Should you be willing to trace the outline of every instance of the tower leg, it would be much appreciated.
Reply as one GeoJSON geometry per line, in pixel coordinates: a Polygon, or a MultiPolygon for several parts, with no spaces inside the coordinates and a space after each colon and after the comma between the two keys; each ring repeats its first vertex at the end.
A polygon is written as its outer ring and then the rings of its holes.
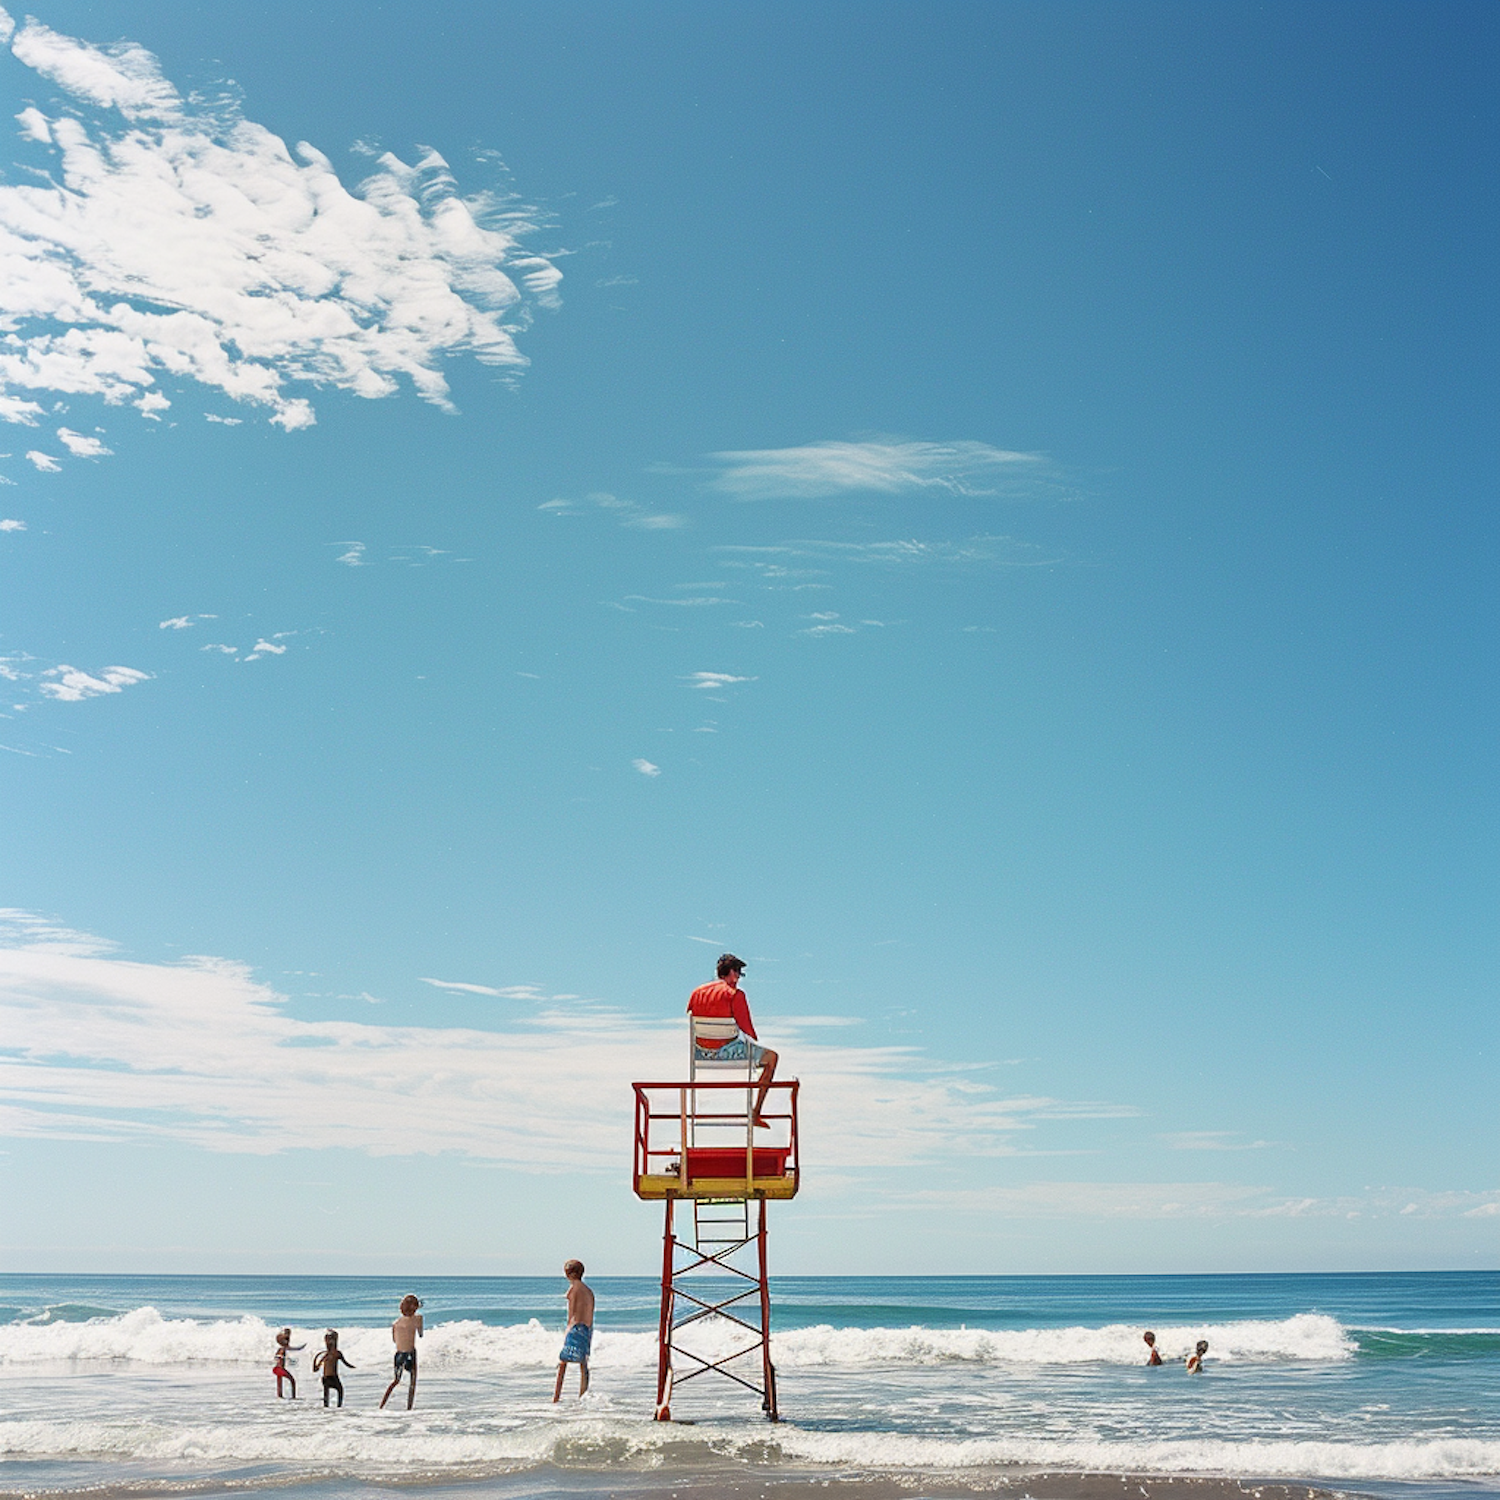
{"type": "Polygon", "coordinates": [[[761,1325],[761,1343],[763,1363],[763,1409],[771,1422],[779,1421],[775,1371],[771,1356],[771,1306],[768,1276],[768,1236],[766,1199],[760,1198],[757,1239],[761,1325]]]}
{"type": "Polygon", "coordinates": [[[673,1231],[674,1200],[669,1195],[665,1201],[665,1217],[659,1341],[657,1400],[655,1415],[657,1421],[671,1421],[670,1404],[672,1367],[671,1352],[674,1288],[675,1237],[673,1231]]]}

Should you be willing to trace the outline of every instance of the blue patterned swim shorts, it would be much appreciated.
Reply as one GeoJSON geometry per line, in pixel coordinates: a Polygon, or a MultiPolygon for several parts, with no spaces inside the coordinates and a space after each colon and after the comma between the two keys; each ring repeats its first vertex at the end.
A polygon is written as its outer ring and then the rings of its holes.
{"type": "Polygon", "coordinates": [[[699,1045],[694,1046],[694,1059],[700,1062],[723,1062],[748,1063],[753,1067],[761,1067],[767,1049],[752,1041],[741,1032],[733,1039],[716,1048],[709,1048],[699,1045]]]}
{"type": "Polygon", "coordinates": [[[558,1358],[560,1363],[586,1361],[590,1354],[592,1329],[590,1325],[574,1324],[568,1328],[558,1358]]]}

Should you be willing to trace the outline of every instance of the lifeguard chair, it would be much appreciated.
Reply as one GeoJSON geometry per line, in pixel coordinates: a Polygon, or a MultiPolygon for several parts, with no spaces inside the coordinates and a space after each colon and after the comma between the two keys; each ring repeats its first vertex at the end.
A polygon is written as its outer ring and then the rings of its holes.
{"type": "Polygon", "coordinates": [[[768,1128],[758,1129],[751,1118],[757,1078],[751,1061],[720,1062],[699,1060],[697,1041],[730,1040],[737,1030],[733,1022],[690,1017],[687,1080],[635,1083],[633,1189],[640,1199],[664,1201],[665,1213],[656,1418],[670,1421],[673,1390],[702,1375],[719,1374],[758,1395],[767,1418],[779,1421],[775,1370],[772,1362],[767,1242],[767,1203],[794,1197],[799,1187],[797,1081],[772,1082],[763,1113],[768,1128]],[[720,1333],[728,1326],[731,1351],[691,1347],[711,1328],[720,1333]],[[679,1199],[692,1207],[677,1223],[674,1211],[679,1199]],[[759,1382],[750,1377],[759,1354],[759,1382]]]}

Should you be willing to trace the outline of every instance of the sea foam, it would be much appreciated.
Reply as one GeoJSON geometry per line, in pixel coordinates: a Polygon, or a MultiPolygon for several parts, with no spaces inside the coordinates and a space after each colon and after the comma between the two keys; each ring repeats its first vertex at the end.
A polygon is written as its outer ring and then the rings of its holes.
{"type": "MultiPolygon", "coordinates": [[[[817,1325],[775,1333],[775,1360],[781,1368],[854,1368],[893,1365],[1140,1365],[1143,1353],[1139,1326],[1019,1329],[852,1328],[817,1325]]],[[[74,1361],[155,1364],[271,1364],[277,1327],[250,1315],[233,1321],[169,1318],[148,1306],[121,1315],[74,1322],[32,1322],[7,1325],[0,1347],[0,1366],[74,1361]]],[[[1182,1359],[1200,1337],[1208,1339],[1213,1359],[1224,1362],[1338,1362],[1353,1358],[1358,1346],[1348,1330],[1331,1316],[1310,1313],[1279,1320],[1247,1320],[1156,1328],[1158,1346],[1166,1359],[1182,1359]]],[[[485,1370],[537,1369],[555,1364],[562,1330],[532,1321],[495,1327],[472,1319],[438,1323],[429,1328],[419,1349],[424,1368],[485,1370]]],[[[601,1368],[641,1368],[655,1364],[655,1330],[610,1330],[606,1323],[597,1333],[592,1361],[601,1368]]],[[[392,1349],[388,1328],[344,1328],[340,1348],[357,1367],[387,1362],[392,1349]]],[[[710,1319],[694,1330],[691,1346],[719,1359],[744,1342],[727,1322],[710,1319]]],[[[303,1360],[322,1347],[323,1327],[294,1327],[292,1343],[309,1345],[303,1360]]]]}

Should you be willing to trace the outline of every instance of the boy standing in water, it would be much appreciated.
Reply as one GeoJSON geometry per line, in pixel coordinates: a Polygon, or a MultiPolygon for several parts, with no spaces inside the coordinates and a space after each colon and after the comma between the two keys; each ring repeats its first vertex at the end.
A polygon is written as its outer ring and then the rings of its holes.
{"type": "Polygon", "coordinates": [[[1203,1367],[1203,1358],[1209,1347],[1207,1340],[1199,1340],[1196,1345],[1195,1352],[1188,1357],[1185,1363],[1186,1373],[1202,1373],[1203,1367]]]}
{"type": "Polygon", "coordinates": [[[314,1358],[313,1367],[315,1372],[322,1368],[323,1406],[328,1407],[330,1390],[336,1391],[338,1397],[337,1406],[342,1408],[344,1392],[338,1371],[341,1362],[351,1369],[355,1368],[342,1354],[338,1347],[338,1332],[330,1329],[325,1335],[325,1350],[314,1358]]]}
{"type": "Polygon", "coordinates": [[[276,1337],[276,1352],[272,1369],[276,1379],[277,1398],[282,1398],[282,1381],[287,1381],[291,1387],[291,1399],[296,1399],[296,1380],[286,1366],[287,1356],[290,1352],[299,1351],[306,1346],[294,1346],[290,1345],[291,1329],[287,1327],[281,1330],[276,1337]]]}
{"type": "Polygon", "coordinates": [[[590,1353],[595,1294],[584,1282],[585,1267],[581,1261],[573,1259],[565,1263],[564,1271],[569,1283],[567,1295],[568,1324],[559,1357],[553,1400],[554,1405],[560,1400],[567,1364],[577,1362],[580,1368],[580,1398],[587,1392],[589,1384],[588,1358],[590,1353]]]}
{"type": "Polygon", "coordinates": [[[1163,1362],[1160,1354],[1156,1346],[1156,1337],[1153,1331],[1147,1330],[1143,1335],[1143,1339],[1147,1346],[1149,1352],[1145,1363],[1149,1367],[1160,1366],[1163,1362]]]}
{"type": "Polygon", "coordinates": [[[400,1303],[400,1316],[392,1323],[392,1338],[396,1345],[394,1360],[394,1376],[379,1404],[382,1409],[400,1381],[404,1372],[410,1372],[407,1406],[409,1411],[413,1404],[417,1379],[416,1339],[424,1333],[424,1322],[419,1310],[422,1302],[414,1295],[408,1294],[400,1303]]]}

